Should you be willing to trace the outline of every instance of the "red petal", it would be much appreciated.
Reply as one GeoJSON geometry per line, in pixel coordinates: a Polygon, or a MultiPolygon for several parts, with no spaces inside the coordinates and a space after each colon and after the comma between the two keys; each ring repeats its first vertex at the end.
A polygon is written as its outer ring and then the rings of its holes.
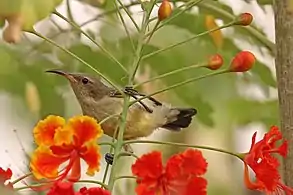
{"type": "Polygon", "coordinates": [[[74,140],[79,142],[77,143],[76,144],[76,145],[81,146],[87,142],[92,140],[96,139],[101,136],[103,132],[100,125],[99,125],[95,119],[88,116],[78,116],[71,118],[68,123],[68,127],[72,129],[74,133],[76,140],[74,140]]]}
{"type": "Polygon", "coordinates": [[[180,154],[176,154],[174,155],[168,159],[166,166],[166,175],[168,179],[173,179],[178,177],[181,176],[182,173],[181,172],[183,160],[180,154]]]}
{"type": "Polygon", "coordinates": [[[206,195],[207,193],[207,189],[206,191],[207,186],[207,182],[206,179],[205,179],[201,177],[196,177],[192,179],[187,185],[186,190],[184,194],[185,195],[189,195],[193,194],[200,195],[206,195]]]}
{"type": "Polygon", "coordinates": [[[207,170],[207,166],[208,164],[206,160],[203,156],[201,151],[192,149],[187,149],[186,151],[181,154],[183,161],[182,168],[184,173],[189,174],[200,175],[204,174],[207,170]]]}
{"type": "Polygon", "coordinates": [[[141,183],[143,184],[139,184],[136,188],[135,190],[137,195],[155,195],[157,191],[157,188],[153,187],[151,187],[147,184],[141,183]]]}
{"type": "Polygon", "coordinates": [[[55,184],[50,190],[47,194],[48,195],[75,195],[74,189],[73,187],[73,183],[69,182],[63,182],[59,181],[55,183],[55,184]]]}
{"type": "Polygon", "coordinates": [[[65,145],[61,146],[52,145],[51,147],[50,145],[50,148],[53,153],[54,154],[60,156],[69,157],[71,153],[74,149],[73,146],[69,145],[65,145]]]}
{"type": "Polygon", "coordinates": [[[281,156],[286,157],[287,156],[288,148],[288,141],[284,141],[280,147],[278,148],[278,152],[281,156]]]}
{"type": "Polygon", "coordinates": [[[156,179],[161,176],[163,172],[162,157],[161,152],[158,151],[154,151],[150,153],[144,155],[138,159],[136,161],[132,166],[132,173],[140,178],[152,178],[156,179]]]}
{"type": "Polygon", "coordinates": [[[68,158],[60,157],[53,154],[51,150],[50,150],[44,146],[39,146],[34,152],[31,159],[30,166],[34,175],[37,179],[48,178],[53,179],[51,178],[56,178],[58,175],[58,167],[64,162],[68,160],[68,158]]]}
{"type": "Polygon", "coordinates": [[[112,194],[108,191],[102,188],[98,187],[94,187],[87,189],[86,187],[82,187],[84,188],[81,188],[79,192],[83,195],[110,195],[112,194]]]}
{"type": "Polygon", "coordinates": [[[82,153],[80,153],[80,157],[86,162],[88,166],[87,173],[88,175],[93,176],[97,170],[98,172],[100,168],[100,161],[101,157],[99,149],[99,146],[94,142],[90,142],[84,147],[85,149],[86,150],[82,153]]]}
{"type": "Polygon", "coordinates": [[[6,180],[7,180],[11,179],[12,175],[12,172],[10,168],[9,167],[6,171],[0,167],[0,182],[2,183],[1,181],[3,180],[3,184],[6,180]]]}

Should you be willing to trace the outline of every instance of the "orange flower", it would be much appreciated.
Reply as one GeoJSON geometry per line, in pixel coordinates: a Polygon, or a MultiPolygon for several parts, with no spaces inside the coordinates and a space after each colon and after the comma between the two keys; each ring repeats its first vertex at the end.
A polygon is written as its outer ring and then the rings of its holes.
{"type": "Polygon", "coordinates": [[[34,138],[39,146],[34,152],[32,156],[30,166],[34,175],[38,179],[46,178],[49,179],[63,179],[70,173],[67,179],[74,181],[80,180],[80,159],[83,159],[88,165],[87,174],[92,176],[100,167],[100,157],[99,148],[95,140],[100,137],[103,132],[96,120],[88,116],[78,116],[71,118],[66,125],[63,118],[56,116],[49,116],[44,120],[39,122],[34,130],[34,138]],[[60,165],[68,160],[69,162],[66,167],[58,175],[58,169],[60,165]]]}
{"type": "Polygon", "coordinates": [[[278,159],[271,155],[274,153],[279,154],[284,157],[287,155],[288,144],[287,141],[283,141],[283,143],[278,147],[276,146],[276,142],[282,139],[282,134],[276,126],[273,126],[268,133],[265,134],[263,139],[256,143],[255,144],[256,135],[256,131],[252,138],[252,142],[251,147],[249,153],[244,155],[244,162],[245,166],[244,173],[244,181],[247,188],[253,190],[257,190],[262,191],[268,194],[273,194],[274,192],[279,193],[283,191],[287,194],[293,194],[293,189],[290,188],[281,183],[281,177],[278,171],[279,163],[278,159]],[[257,179],[253,182],[250,180],[249,176],[248,165],[254,171],[257,179]]]}
{"type": "Polygon", "coordinates": [[[202,176],[206,172],[207,168],[207,163],[199,150],[188,149],[182,153],[172,156],[167,162],[165,168],[163,167],[162,160],[162,156],[160,152],[156,151],[144,155],[135,162],[132,166],[132,173],[138,177],[137,181],[138,185],[136,189],[137,195],[188,195],[193,194],[202,195],[206,195],[206,190],[207,182],[202,176]]]}

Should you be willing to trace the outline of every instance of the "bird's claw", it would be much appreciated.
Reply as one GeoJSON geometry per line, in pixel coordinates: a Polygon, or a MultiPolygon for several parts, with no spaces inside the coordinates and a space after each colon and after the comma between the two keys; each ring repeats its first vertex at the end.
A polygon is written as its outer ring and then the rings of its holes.
{"type": "Polygon", "coordinates": [[[105,161],[108,162],[106,163],[112,165],[113,163],[114,158],[114,154],[108,153],[106,153],[104,159],[105,157],[105,161]]]}

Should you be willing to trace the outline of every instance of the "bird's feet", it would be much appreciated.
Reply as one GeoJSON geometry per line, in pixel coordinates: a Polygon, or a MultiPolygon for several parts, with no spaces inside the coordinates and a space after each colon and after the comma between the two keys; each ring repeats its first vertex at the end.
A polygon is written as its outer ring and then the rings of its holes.
{"type": "MultiPolygon", "coordinates": [[[[112,165],[114,160],[114,154],[108,153],[106,153],[104,158],[105,158],[106,163],[112,165]]],[[[133,149],[132,148],[129,144],[124,145],[123,147],[127,154],[128,153],[134,153],[133,149]]],[[[129,156],[131,156],[130,154],[129,156]]]]}

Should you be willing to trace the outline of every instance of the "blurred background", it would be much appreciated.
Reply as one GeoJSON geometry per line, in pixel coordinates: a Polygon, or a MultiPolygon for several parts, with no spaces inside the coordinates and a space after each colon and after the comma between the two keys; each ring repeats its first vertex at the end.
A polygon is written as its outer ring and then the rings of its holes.
{"type": "MultiPolygon", "coordinates": [[[[226,74],[204,79],[155,96],[160,100],[166,101],[174,105],[186,107],[191,106],[197,109],[198,113],[190,127],[179,133],[171,133],[162,129],[155,132],[152,136],[144,139],[170,141],[218,147],[232,151],[245,152],[249,150],[252,134],[257,131],[257,139],[261,138],[271,125],[279,125],[274,62],[274,16],[271,0],[226,0],[218,1],[206,0],[184,13],[156,32],[147,47],[146,52],[151,52],[186,39],[200,33],[233,20],[234,15],[244,12],[251,12],[254,17],[253,25],[248,27],[234,26],[216,33],[207,35],[183,45],[151,57],[143,61],[136,77],[136,82],[141,82],[160,74],[186,66],[202,62],[211,55],[217,53],[222,55],[227,67],[233,56],[241,50],[253,51],[258,60],[252,70],[247,73],[235,74],[226,74]]],[[[0,153],[1,157],[0,166],[4,168],[9,167],[14,171],[13,179],[22,175],[28,170],[29,156],[34,148],[32,134],[32,130],[37,121],[51,114],[60,115],[66,118],[82,113],[66,79],[57,76],[43,73],[45,70],[58,68],[74,72],[85,72],[94,74],[90,69],[62,51],[31,34],[25,32],[20,43],[12,45],[0,40],[0,77],[1,131],[0,153]]],[[[133,56],[130,42],[118,16],[117,11],[112,1],[102,0],[66,0],[56,8],[61,13],[75,22],[93,38],[106,48],[123,64],[128,65],[133,56]]],[[[65,47],[103,73],[113,81],[121,86],[125,85],[124,72],[84,36],[73,28],[66,22],[54,15],[43,19],[35,25],[36,31],[65,47]]],[[[209,165],[207,174],[209,195],[223,194],[228,195],[246,195],[259,193],[245,190],[243,183],[243,165],[239,160],[229,156],[209,151],[203,151],[209,165]]],[[[162,88],[187,79],[210,72],[209,70],[195,69],[143,85],[140,90],[146,93],[150,93],[162,88]]],[[[143,144],[132,145],[138,156],[151,150],[161,150],[166,158],[175,153],[182,151],[184,148],[143,144]]],[[[116,187],[116,194],[134,194],[135,184],[133,180],[119,180],[116,187]]],[[[142,11],[139,1],[130,0],[123,1],[137,22],[142,20],[142,11]]],[[[120,169],[121,175],[131,175],[130,168],[133,162],[133,158],[122,158],[120,169]]],[[[133,40],[137,38],[135,28],[128,16],[122,10],[122,14],[133,40]]],[[[103,171],[106,164],[103,160],[101,171],[94,177],[100,181],[104,175],[103,171]]],[[[173,6],[178,7],[187,1],[173,1],[173,6]]],[[[110,150],[106,145],[101,147],[103,155],[110,150]]],[[[100,141],[110,141],[110,137],[104,136],[100,141]]],[[[156,17],[158,5],[151,15],[156,17]]],[[[24,193],[33,194],[29,190],[24,193]]],[[[82,178],[88,178],[85,174],[82,178]]]]}

